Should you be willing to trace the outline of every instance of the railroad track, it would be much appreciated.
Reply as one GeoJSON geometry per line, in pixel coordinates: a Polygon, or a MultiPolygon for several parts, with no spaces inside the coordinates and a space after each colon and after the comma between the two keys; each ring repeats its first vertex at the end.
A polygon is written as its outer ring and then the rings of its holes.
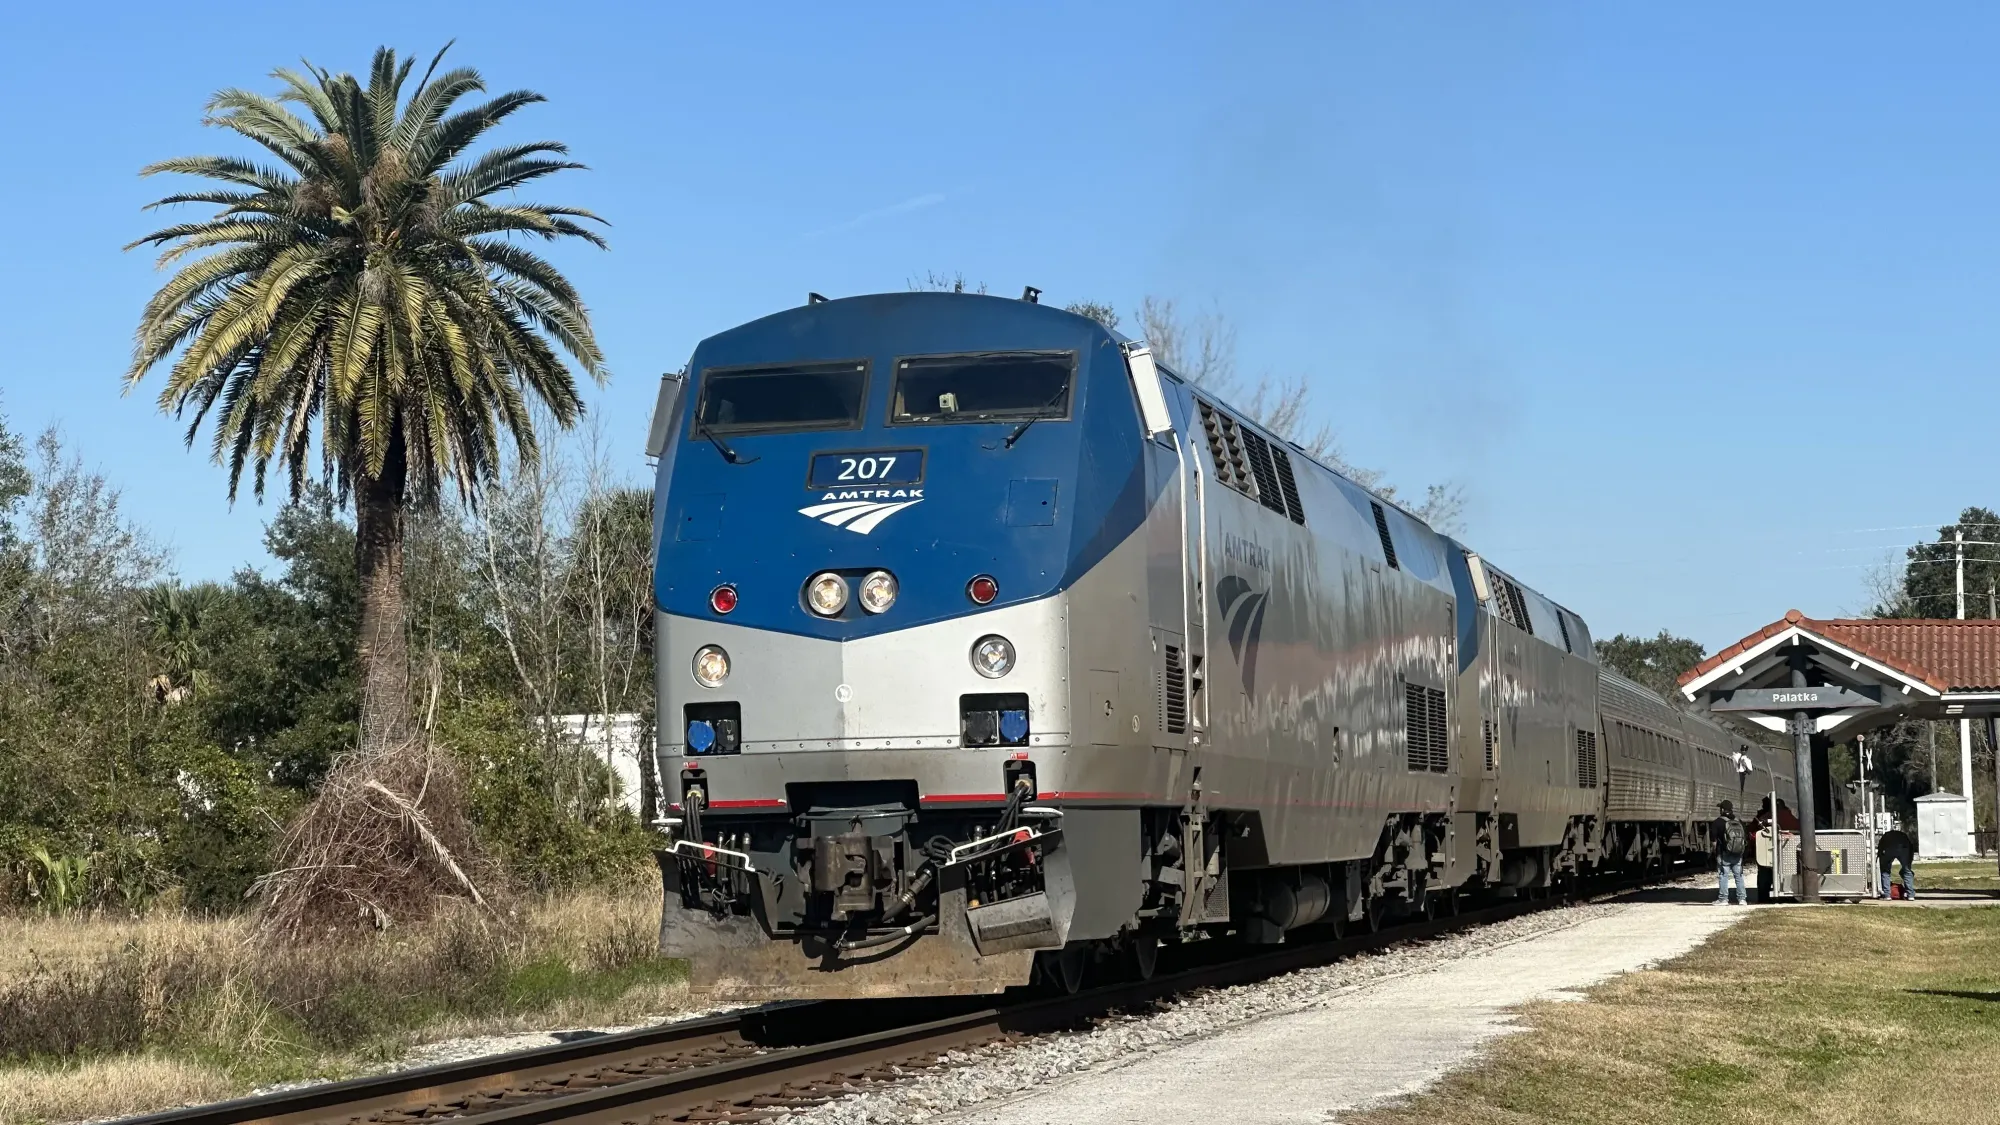
{"type": "MultiPolygon", "coordinates": [[[[1558,905],[1557,900],[1518,900],[1463,913],[1161,972],[1150,980],[1118,982],[1068,995],[1020,1001],[977,996],[918,1001],[845,1001],[789,1004],[579,1040],[552,1046],[132,1118],[118,1125],[393,1125],[445,1121],[455,1125],[668,1125],[675,1122],[756,1122],[951,1065],[948,1052],[1087,1024],[1091,1019],[1190,991],[1248,983],[1393,945],[1438,937],[1558,905]]],[[[1223,941],[1183,947],[1194,962],[1228,947],[1223,941]]],[[[1632,888],[1627,885],[1580,899],[1600,902],[1632,888]]]]}

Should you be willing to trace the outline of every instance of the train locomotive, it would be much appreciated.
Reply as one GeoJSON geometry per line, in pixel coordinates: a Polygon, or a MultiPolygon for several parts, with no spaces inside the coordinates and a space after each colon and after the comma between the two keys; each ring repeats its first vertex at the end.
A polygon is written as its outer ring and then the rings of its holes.
{"type": "Polygon", "coordinates": [[[1071,989],[1106,960],[1149,974],[1163,944],[1216,935],[1270,944],[1303,927],[1379,926],[1398,916],[1452,911],[1469,895],[1535,895],[1599,871],[1663,866],[1707,847],[1705,824],[1719,795],[1791,791],[1784,761],[1597,665],[1586,622],[1411,513],[1314,460],[1099,322],[1035,302],[969,294],[902,293],[810,302],[704,339],[683,375],[665,380],[654,422],[657,486],[655,799],[664,831],[662,952],[688,958],[696,991],[741,1000],[991,993],[1041,978],[1071,989]],[[1757,775],[1739,774],[1733,755],[1750,754],[1757,775]]]}

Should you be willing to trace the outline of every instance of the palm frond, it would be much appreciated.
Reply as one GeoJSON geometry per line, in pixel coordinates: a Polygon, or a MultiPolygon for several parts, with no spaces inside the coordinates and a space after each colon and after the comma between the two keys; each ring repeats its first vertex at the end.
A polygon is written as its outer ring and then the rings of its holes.
{"type": "Polygon", "coordinates": [[[471,151],[492,128],[542,95],[517,89],[469,106],[460,103],[486,86],[472,68],[441,69],[441,50],[412,87],[415,60],[384,48],[362,78],[305,64],[274,72],[275,94],[223,89],[208,102],[206,122],[250,140],[276,163],[225,155],[179,157],[146,166],[145,175],[185,175],[209,181],[159,198],[150,207],[196,204],[216,209],[208,219],[163,226],[130,244],[154,248],[171,273],[142,309],[126,386],[165,364],[158,405],[183,420],[190,445],[206,430],[233,499],[246,478],[260,497],[272,468],[289,476],[294,495],[314,471],[345,489],[393,470],[417,502],[430,502],[451,485],[470,501],[500,470],[503,441],[530,464],[540,453],[536,406],[556,425],[569,426],[583,411],[574,368],[602,381],[606,364],[579,294],[553,262],[518,245],[515,235],[603,244],[598,216],[576,208],[488,199],[581,167],[560,142],[543,140],[471,151]]]}
{"type": "Polygon", "coordinates": [[[547,100],[541,94],[525,90],[516,90],[501,95],[482,104],[445,117],[413,142],[410,149],[412,171],[424,175],[435,175],[462,153],[484,133],[504,119],[525,106],[547,100]]]}
{"type": "Polygon", "coordinates": [[[457,68],[431,79],[428,75],[405,108],[394,139],[396,146],[407,151],[418,138],[430,132],[454,103],[466,94],[483,91],[486,87],[478,72],[467,68],[457,68]]]}

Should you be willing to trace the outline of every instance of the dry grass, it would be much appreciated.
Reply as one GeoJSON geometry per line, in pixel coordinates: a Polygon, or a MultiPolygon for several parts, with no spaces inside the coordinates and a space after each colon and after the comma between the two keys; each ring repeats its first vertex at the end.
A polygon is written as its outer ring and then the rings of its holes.
{"type": "Polygon", "coordinates": [[[0,1122],[71,1121],[133,1115],[182,1104],[219,1100],[240,1092],[236,1083],[221,1068],[158,1055],[145,1055],[51,1067],[0,1067],[0,1122]]]}
{"type": "Polygon", "coordinates": [[[338,758],[315,798],[290,823],[277,848],[277,869],[259,879],[251,889],[261,900],[261,922],[270,931],[293,940],[317,940],[330,930],[381,928],[429,920],[442,904],[460,896],[489,911],[498,870],[478,850],[466,813],[466,798],[459,768],[451,755],[425,740],[384,750],[338,758]]]}
{"type": "Polygon", "coordinates": [[[1846,906],[1762,911],[1690,954],[1651,971],[1629,974],[1592,990],[1589,1002],[1534,1004],[1522,1015],[1526,1033],[1500,1040],[1486,1060],[1405,1103],[1341,1118],[1350,1125],[1500,1125],[1553,1122],[1687,1125],[1831,1125],[1995,1121],[1993,1059],[2000,1058],[2000,910],[1981,908],[1937,910],[1846,906]]]}
{"type": "Polygon", "coordinates": [[[372,935],[344,935],[306,944],[260,940],[251,921],[159,916],[142,920],[10,918],[0,922],[0,1124],[114,1115],[235,1094],[274,1080],[345,1075],[380,1066],[416,1043],[468,1034],[631,1023],[686,1006],[683,966],[656,958],[658,891],[635,880],[631,886],[518,903],[502,916],[461,901],[447,906],[431,922],[372,935]]]}
{"type": "Polygon", "coordinates": [[[0,914],[0,987],[40,968],[58,968],[93,962],[138,941],[215,942],[233,945],[249,937],[249,919],[241,918],[207,920],[170,912],[157,912],[143,919],[118,915],[58,916],[0,914]]]}

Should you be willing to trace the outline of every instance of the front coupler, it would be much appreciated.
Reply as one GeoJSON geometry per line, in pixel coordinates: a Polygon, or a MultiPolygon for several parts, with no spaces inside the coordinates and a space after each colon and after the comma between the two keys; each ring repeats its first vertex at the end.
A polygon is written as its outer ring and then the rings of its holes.
{"type": "Polygon", "coordinates": [[[685,839],[658,853],[665,893],[660,939],[661,953],[689,960],[691,990],[704,997],[743,1001],[995,993],[1030,981],[1035,951],[1063,947],[1076,901],[1075,885],[1057,809],[1030,809],[1019,826],[959,844],[940,856],[925,855],[917,871],[883,871],[888,855],[847,834],[815,835],[792,870],[777,871],[748,853],[685,839]],[[925,902],[898,902],[891,888],[923,887],[925,902]],[[788,904],[815,903],[806,925],[788,904]],[[873,883],[883,889],[865,901],[861,886],[873,883]]]}

